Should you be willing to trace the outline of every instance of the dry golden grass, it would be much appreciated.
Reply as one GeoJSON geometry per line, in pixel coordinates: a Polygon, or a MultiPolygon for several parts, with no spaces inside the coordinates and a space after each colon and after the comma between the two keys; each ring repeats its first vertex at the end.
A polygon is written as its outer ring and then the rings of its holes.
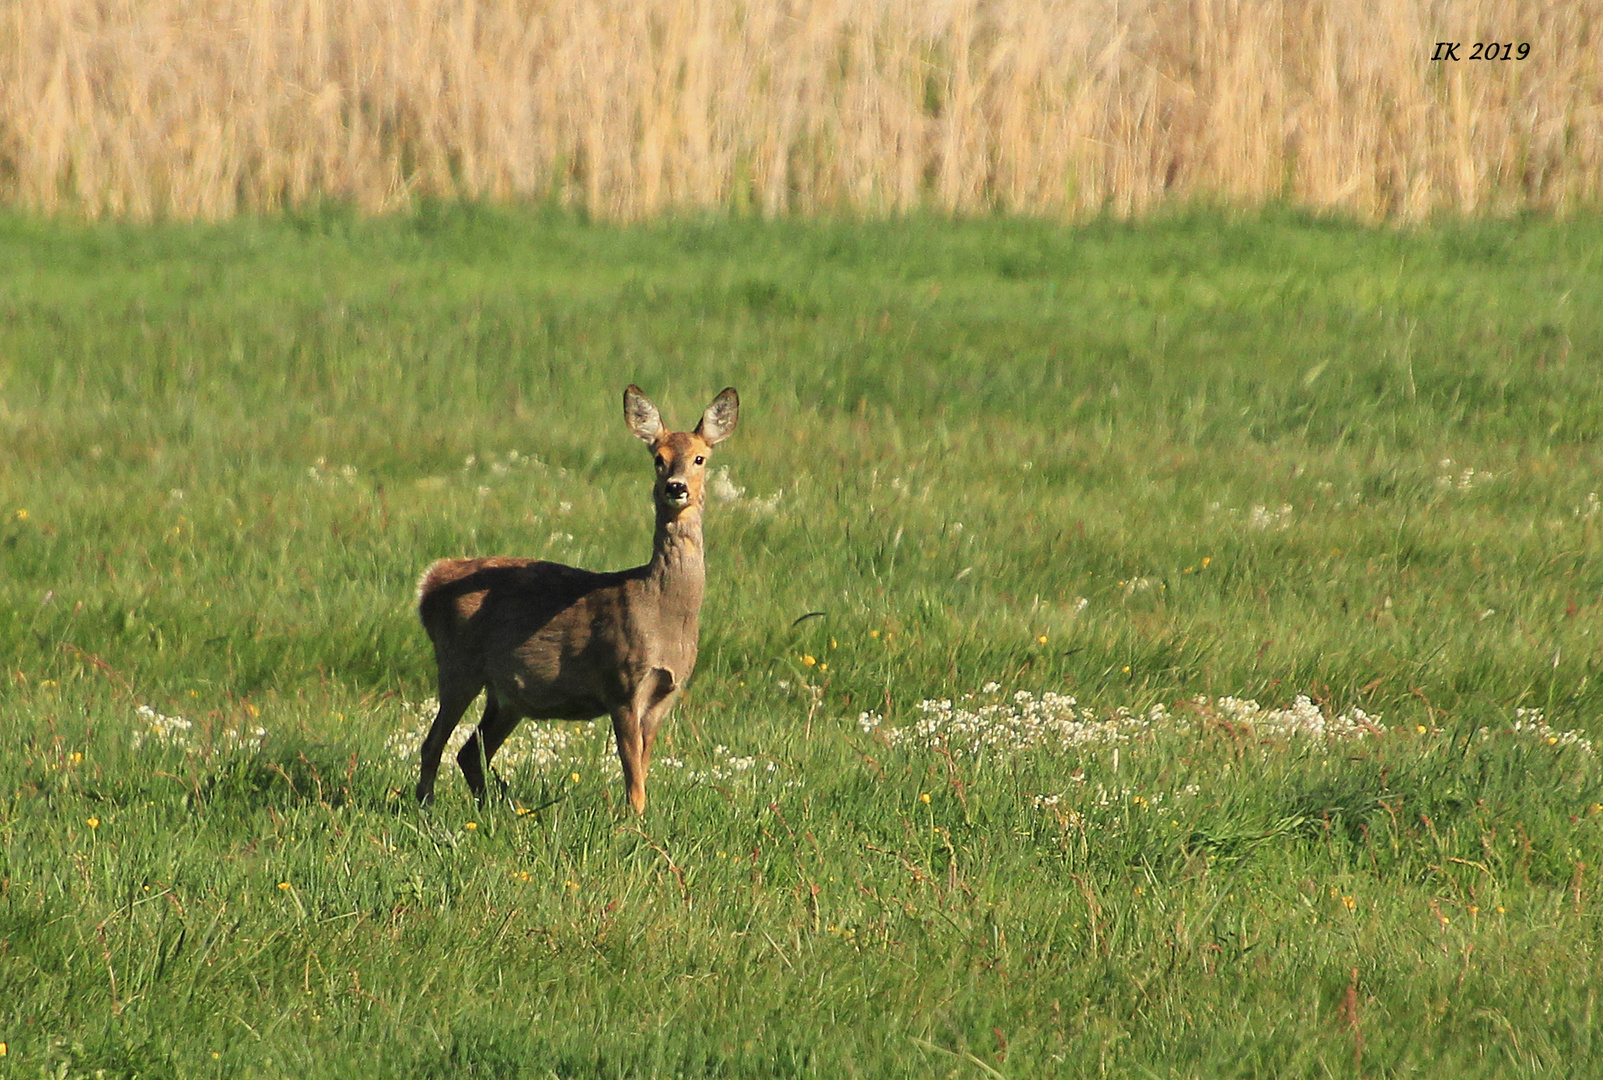
{"type": "Polygon", "coordinates": [[[729,207],[771,214],[840,211],[882,214],[926,206],[963,213],[999,210],[1046,215],[1137,214],[1174,199],[1249,204],[1277,198],[1372,218],[1416,219],[1433,211],[1568,210],[1603,196],[1603,0],[1308,0],[78,0],[9,0],[0,16],[0,200],[48,212],[214,218],[328,197],[383,211],[424,195],[556,200],[607,218],[638,218],[670,209],[729,207]],[[1439,40],[1530,43],[1527,60],[1430,62],[1439,40]]]}

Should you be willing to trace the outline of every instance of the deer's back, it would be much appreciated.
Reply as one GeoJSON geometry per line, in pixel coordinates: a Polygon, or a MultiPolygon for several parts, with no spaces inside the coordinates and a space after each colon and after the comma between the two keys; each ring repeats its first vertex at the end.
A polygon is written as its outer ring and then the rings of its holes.
{"type": "Polygon", "coordinates": [[[442,559],[426,570],[419,587],[419,615],[434,645],[441,673],[493,688],[499,699],[530,717],[583,719],[602,714],[629,698],[635,670],[644,666],[631,612],[629,584],[639,571],[595,572],[549,562],[514,558],[442,559]]]}

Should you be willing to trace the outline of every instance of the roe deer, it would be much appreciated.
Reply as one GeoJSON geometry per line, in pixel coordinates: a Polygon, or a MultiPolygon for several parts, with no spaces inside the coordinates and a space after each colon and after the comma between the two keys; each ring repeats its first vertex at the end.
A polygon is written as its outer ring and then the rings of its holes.
{"type": "Polygon", "coordinates": [[[481,804],[485,796],[484,769],[521,718],[584,720],[610,713],[629,803],[643,813],[647,772],[656,733],[694,669],[705,578],[701,519],[707,458],[735,428],[739,403],[735,388],[724,388],[708,406],[693,433],[671,432],[662,425],[657,409],[633,383],[624,392],[624,419],[633,433],[649,445],[655,459],[655,534],[651,562],[630,570],[601,573],[543,561],[515,558],[441,559],[429,567],[419,583],[419,616],[435,648],[439,710],[422,745],[418,801],[430,802],[443,749],[453,729],[482,689],[487,693],[482,720],[456,758],[470,788],[481,804]]]}

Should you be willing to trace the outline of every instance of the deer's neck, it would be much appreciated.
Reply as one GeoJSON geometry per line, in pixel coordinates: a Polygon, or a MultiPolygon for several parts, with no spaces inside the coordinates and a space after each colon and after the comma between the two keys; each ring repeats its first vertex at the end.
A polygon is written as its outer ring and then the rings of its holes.
{"type": "Polygon", "coordinates": [[[664,608],[692,621],[698,617],[705,586],[701,513],[699,506],[690,506],[676,513],[658,508],[652,559],[647,568],[647,576],[658,592],[664,608]]]}

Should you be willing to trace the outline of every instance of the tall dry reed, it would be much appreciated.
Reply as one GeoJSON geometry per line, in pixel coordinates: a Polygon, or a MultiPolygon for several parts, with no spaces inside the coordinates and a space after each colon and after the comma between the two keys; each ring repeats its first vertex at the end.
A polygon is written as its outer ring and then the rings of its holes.
{"type": "Polygon", "coordinates": [[[328,197],[383,211],[422,195],[555,200],[607,218],[638,218],[673,209],[724,207],[768,213],[909,211],[1138,214],[1176,199],[1248,204],[1277,199],[1374,218],[1415,219],[1434,211],[1570,210],[1603,197],[1603,0],[928,0],[9,0],[0,16],[0,200],[31,209],[133,217],[217,218],[328,197]],[[1530,43],[1525,60],[1432,62],[1435,41],[1530,43]]]}

